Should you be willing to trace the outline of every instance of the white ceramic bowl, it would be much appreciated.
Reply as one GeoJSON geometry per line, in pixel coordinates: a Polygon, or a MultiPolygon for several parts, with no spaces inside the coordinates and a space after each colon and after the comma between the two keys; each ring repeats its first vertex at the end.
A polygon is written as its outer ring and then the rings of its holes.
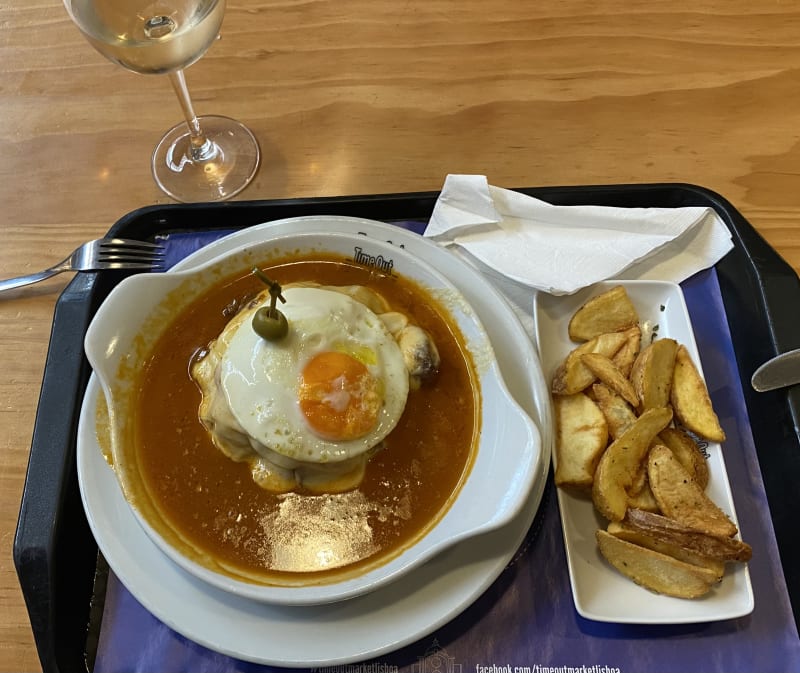
{"type": "Polygon", "coordinates": [[[148,506],[132,506],[133,512],[150,538],[169,558],[192,575],[216,587],[252,600],[289,605],[325,604],[366,593],[397,578],[458,541],[499,528],[513,519],[528,497],[537,477],[542,444],[536,425],[513,398],[502,380],[489,338],[474,311],[451,282],[427,264],[395,245],[349,233],[314,233],[276,236],[230,250],[187,271],[132,276],[119,284],[100,307],[87,332],[84,349],[107,399],[111,421],[111,448],[121,487],[137,475],[124,472],[137,468],[121,459],[132,396],[130,379],[119,372],[136,367],[174,314],[177,294],[186,305],[221,278],[237,271],[245,271],[261,260],[286,253],[321,252],[335,253],[352,258],[356,246],[369,256],[391,262],[393,273],[412,279],[433,292],[444,303],[460,329],[475,364],[480,391],[481,432],[471,471],[448,511],[428,533],[403,552],[382,565],[335,583],[292,587],[255,584],[239,580],[194,561],[172,546],[148,520],[148,506]]]}

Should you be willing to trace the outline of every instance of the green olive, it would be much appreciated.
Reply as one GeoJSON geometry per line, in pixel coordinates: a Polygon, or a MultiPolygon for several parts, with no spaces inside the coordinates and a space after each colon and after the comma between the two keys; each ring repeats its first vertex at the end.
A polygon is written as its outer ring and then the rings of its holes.
{"type": "Polygon", "coordinates": [[[288,323],[285,315],[276,309],[272,309],[268,307],[262,307],[255,312],[252,321],[252,325],[255,332],[264,339],[270,341],[278,341],[285,337],[288,332],[288,323]]]}

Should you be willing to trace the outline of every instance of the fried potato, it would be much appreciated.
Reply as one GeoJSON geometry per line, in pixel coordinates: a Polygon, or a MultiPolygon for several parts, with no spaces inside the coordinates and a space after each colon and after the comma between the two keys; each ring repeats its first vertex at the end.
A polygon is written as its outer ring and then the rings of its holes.
{"type": "Polygon", "coordinates": [[[633,364],[641,349],[642,330],[638,324],[623,332],[626,336],[626,341],[613,357],[612,360],[617,366],[624,376],[629,377],[633,364]]]}
{"type": "Polygon", "coordinates": [[[646,460],[643,460],[633,478],[631,484],[627,489],[629,496],[638,494],[647,488],[647,471],[646,467],[647,463],[646,460]]]}
{"type": "Polygon", "coordinates": [[[671,401],[676,417],[681,424],[704,439],[715,442],[723,442],[726,437],[711,402],[706,385],[685,347],[681,346],[677,351],[673,376],[671,395],[671,401]]]}
{"type": "Polygon", "coordinates": [[[678,428],[668,427],[659,434],[659,440],[666,446],[671,449],[674,455],[703,490],[707,487],[709,479],[709,471],[706,459],[695,441],[689,434],[678,428]]]}
{"type": "Polygon", "coordinates": [[[631,508],[627,513],[622,523],[625,528],[642,533],[660,541],[667,542],[683,549],[707,558],[725,562],[729,561],[746,562],[752,558],[752,549],[750,545],[736,538],[715,536],[692,528],[662,515],[631,508]]]}
{"type": "Polygon", "coordinates": [[[647,482],[645,482],[645,487],[640,491],[634,495],[629,496],[628,501],[628,508],[634,507],[641,510],[656,513],[660,511],[658,504],[647,482]]]}
{"type": "Polygon", "coordinates": [[[670,402],[670,395],[673,382],[673,375],[678,344],[674,339],[662,338],[654,341],[640,352],[633,365],[631,373],[631,381],[639,400],[639,411],[650,409],[667,406],[670,402]]]}
{"type": "Polygon", "coordinates": [[[555,443],[556,459],[555,482],[557,486],[590,491],[597,465],[607,445],[608,437],[607,423],[603,414],[595,403],[585,393],[577,393],[573,395],[553,397],[556,428],[556,439],[555,443]]]}
{"type": "Polygon", "coordinates": [[[670,449],[662,445],[657,445],[651,449],[648,458],[648,477],[650,486],[662,512],[666,516],[697,530],[722,537],[729,537],[737,534],[737,528],[726,515],[705,493],[677,459],[670,449]]]}
{"type": "Polygon", "coordinates": [[[581,361],[598,379],[620,395],[624,399],[632,405],[638,405],[638,398],[632,384],[614,363],[611,359],[599,353],[586,353],[581,356],[581,361]]]}
{"type": "Polygon", "coordinates": [[[646,410],[622,435],[612,442],[603,454],[596,470],[592,490],[593,502],[598,511],[609,520],[618,521],[624,517],[628,506],[628,495],[627,491],[636,475],[653,439],[669,424],[672,418],[672,411],[668,407],[646,410]]]}
{"type": "Polygon", "coordinates": [[[632,543],[617,537],[599,528],[595,533],[599,549],[603,557],[620,572],[631,579],[637,584],[657,593],[682,598],[696,598],[708,593],[712,585],[697,566],[678,560],[671,556],[632,543]]]}
{"type": "Polygon", "coordinates": [[[568,334],[573,341],[587,341],[601,334],[622,331],[638,324],[639,320],[638,312],[628,296],[624,286],[616,286],[611,289],[593,297],[583,304],[572,317],[568,325],[568,334]]]}
{"type": "Polygon", "coordinates": [[[706,580],[712,583],[720,582],[725,572],[725,561],[708,557],[669,541],[662,540],[635,529],[624,522],[610,522],[607,527],[608,532],[618,538],[673,557],[679,560],[697,567],[706,580]]]}
{"type": "Polygon", "coordinates": [[[628,490],[628,508],[637,508],[645,511],[654,512],[660,512],[660,508],[650,487],[647,476],[646,461],[643,461],[639,471],[634,478],[632,485],[628,490]]]}
{"type": "Polygon", "coordinates": [[[608,425],[609,436],[612,440],[618,437],[635,422],[637,417],[632,407],[619,395],[603,383],[595,383],[591,389],[593,398],[604,415],[608,425]]]}
{"type": "Polygon", "coordinates": [[[554,394],[568,395],[583,391],[597,379],[594,374],[582,361],[581,356],[588,353],[599,353],[610,358],[618,351],[625,341],[626,337],[624,333],[604,333],[579,346],[571,351],[557,370],[553,378],[551,389],[554,394]]]}

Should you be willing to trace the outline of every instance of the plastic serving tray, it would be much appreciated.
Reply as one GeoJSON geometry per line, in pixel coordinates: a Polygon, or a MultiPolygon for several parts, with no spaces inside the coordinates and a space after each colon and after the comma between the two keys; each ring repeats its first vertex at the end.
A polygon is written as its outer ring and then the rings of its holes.
{"type": "MultiPolygon", "coordinates": [[[[57,300],[14,547],[14,559],[43,671],[91,670],[107,572],[87,524],[80,501],[75,465],[77,423],[83,395],[90,371],[82,349],[83,335],[97,307],[124,275],[116,271],[78,274],[57,300]]],[[[800,301],[800,280],[792,268],[773,250],[737,210],[721,196],[701,187],[684,184],[644,184],[577,187],[522,188],[517,190],[551,203],[567,205],[587,204],[632,207],[708,206],[715,209],[731,230],[735,247],[716,267],[777,540],[795,620],[800,620],[800,541],[796,533],[795,508],[788,506],[800,482],[800,385],[768,393],[754,393],[748,382],[756,366],[777,353],[800,347],[800,326],[796,323],[800,301]]],[[[239,229],[267,221],[303,215],[346,215],[386,221],[428,220],[439,193],[430,192],[293,200],[245,201],[216,204],[148,206],[125,215],[110,228],[109,235],[146,240],[172,232],[239,229]]]]}

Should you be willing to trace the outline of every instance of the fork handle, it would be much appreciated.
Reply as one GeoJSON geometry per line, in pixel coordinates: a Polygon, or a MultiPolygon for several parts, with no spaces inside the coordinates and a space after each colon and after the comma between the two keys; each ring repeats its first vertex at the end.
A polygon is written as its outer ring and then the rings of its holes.
{"type": "Polygon", "coordinates": [[[64,271],[67,269],[56,267],[52,268],[32,274],[16,277],[4,280],[0,280],[0,293],[10,290],[33,284],[51,277],[64,271]]]}

